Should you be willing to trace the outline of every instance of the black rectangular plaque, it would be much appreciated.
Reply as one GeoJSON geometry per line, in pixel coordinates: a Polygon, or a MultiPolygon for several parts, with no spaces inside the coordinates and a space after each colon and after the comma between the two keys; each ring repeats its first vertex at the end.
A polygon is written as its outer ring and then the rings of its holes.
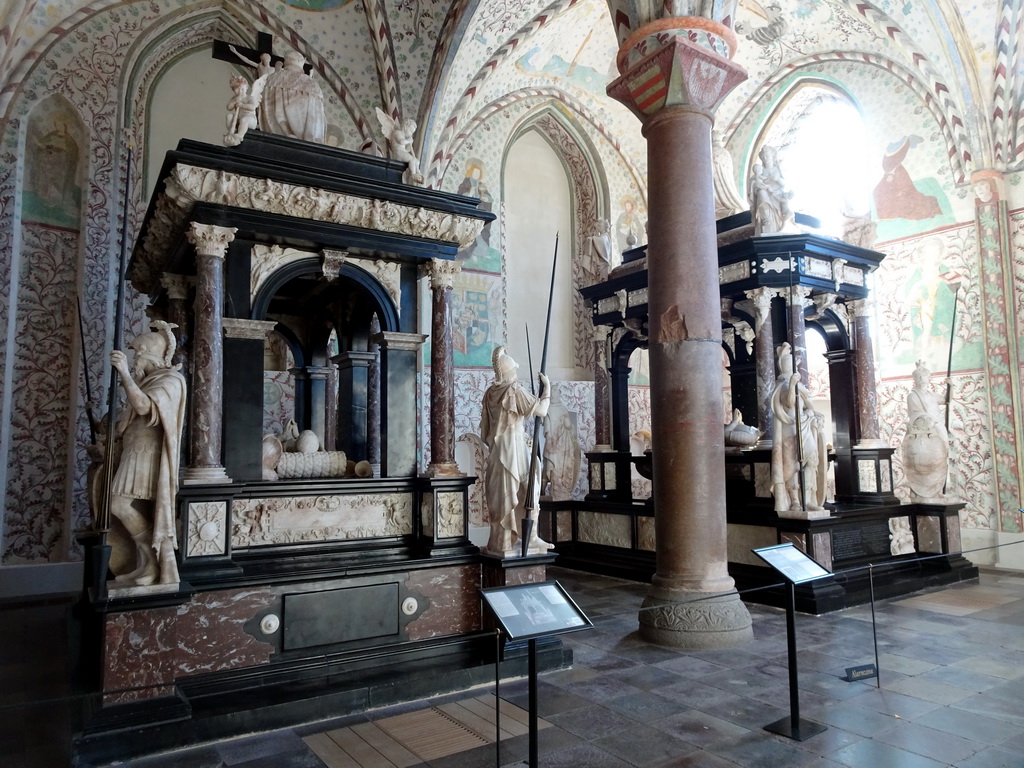
{"type": "Polygon", "coordinates": [[[324,591],[289,594],[284,595],[283,626],[283,648],[289,650],[397,635],[399,630],[398,583],[389,583],[324,591]]]}
{"type": "Polygon", "coordinates": [[[514,640],[534,638],[589,628],[593,624],[569,596],[557,581],[489,588],[480,590],[485,603],[492,612],[507,637],[514,640]]]}
{"type": "Polygon", "coordinates": [[[832,535],[833,561],[850,560],[891,554],[890,533],[887,520],[860,523],[856,526],[833,528],[832,535]]]}
{"type": "Polygon", "coordinates": [[[752,550],[759,557],[767,563],[789,581],[795,584],[811,581],[831,575],[829,571],[797,548],[791,542],[752,550]]]}

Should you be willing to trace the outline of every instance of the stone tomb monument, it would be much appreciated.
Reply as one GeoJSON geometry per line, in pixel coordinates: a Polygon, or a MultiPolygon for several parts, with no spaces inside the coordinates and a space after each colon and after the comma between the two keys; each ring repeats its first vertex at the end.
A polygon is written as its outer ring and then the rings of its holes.
{"type": "MultiPolygon", "coordinates": [[[[234,148],[184,141],[167,156],[134,249],[127,277],[150,300],[150,316],[177,325],[178,357],[191,391],[182,440],[182,468],[173,516],[178,529],[177,580],[171,590],[91,601],[98,673],[104,704],[79,740],[78,753],[99,759],[176,746],[198,737],[264,728],[309,715],[311,697],[330,696],[332,715],[487,679],[494,671],[484,663],[494,637],[483,632],[477,590],[490,578],[467,534],[467,490],[472,481],[455,466],[450,296],[458,249],[472,242],[493,215],[477,209],[478,200],[402,184],[407,164],[250,130],[234,148]],[[418,281],[426,277],[432,290],[431,468],[417,476],[417,367],[424,335],[417,333],[418,281]],[[265,413],[265,382],[273,380],[287,390],[285,415],[265,413]],[[265,370],[268,336],[288,361],[288,370],[265,370]],[[267,428],[271,416],[294,420],[294,427],[267,428]],[[406,669],[418,682],[402,686],[406,669]]],[[[517,574],[522,581],[544,580],[544,567],[531,562],[517,574]]],[[[549,649],[546,665],[564,664],[561,646],[549,649]]]]}

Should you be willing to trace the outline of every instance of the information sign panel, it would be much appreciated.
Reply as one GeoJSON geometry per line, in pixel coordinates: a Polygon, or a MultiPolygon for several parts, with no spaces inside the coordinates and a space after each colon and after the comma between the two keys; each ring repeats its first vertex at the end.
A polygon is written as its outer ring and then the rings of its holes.
{"type": "Polygon", "coordinates": [[[822,578],[831,575],[829,571],[797,548],[790,542],[782,544],[751,550],[759,557],[767,563],[789,581],[795,584],[807,582],[822,578]]]}
{"type": "Polygon", "coordinates": [[[499,623],[507,638],[514,640],[535,638],[588,628],[593,624],[557,581],[481,589],[481,595],[499,623]]]}

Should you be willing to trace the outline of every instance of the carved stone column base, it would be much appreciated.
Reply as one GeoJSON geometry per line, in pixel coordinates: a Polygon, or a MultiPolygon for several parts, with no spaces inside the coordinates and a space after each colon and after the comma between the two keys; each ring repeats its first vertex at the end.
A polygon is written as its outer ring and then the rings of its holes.
{"type": "Polygon", "coordinates": [[[854,449],[869,449],[890,448],[889,444],[884,440],[874,438],[872,439],[865,439],[860,441],[853,446],[854,449]]]}
{"type": "Polygon", "coordinates": [[[187,467],[184,471],[182,478],[182,485],[211,485],[231,483],[231,479],[226,473],[224,467],[187,467]]]}
{"type": "Polygon", "coordinates": [[[750,615],[735,590],[717,594],[700,591],[660,588],[653,585],[644,601],[639,617],[641,638],[657,644],[687,650],[712,650],[733,648],[754,640],[750,615]]]}
{"type": "Polygon", "coordinates": [[[466,475],[461,471],[456,463],[431,463],[426,470],[429,477],[461,477],[466,475]]]}
{"type": "Polygon", "coordinates": [[[798,510],[792,510],[777,512],[778,517],[786,519],[811,520],[822,519],[832,517],[831,513],[828,509],[814,510],[796,509],[798,510]]]}

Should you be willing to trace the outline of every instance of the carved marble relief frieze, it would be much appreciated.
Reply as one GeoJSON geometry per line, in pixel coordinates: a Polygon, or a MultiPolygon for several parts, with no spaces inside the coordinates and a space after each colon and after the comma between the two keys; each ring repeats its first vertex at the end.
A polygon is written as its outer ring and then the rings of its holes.
{"type": "Polygon", "coordinates": [[[391,536],[408,535],[413,532],[413,508],[410,494],[385,494],[323,495],[319,496],[236,499],[232,504],[232,546],[236,549],[267,545],[336,541],[391,536]]]}

